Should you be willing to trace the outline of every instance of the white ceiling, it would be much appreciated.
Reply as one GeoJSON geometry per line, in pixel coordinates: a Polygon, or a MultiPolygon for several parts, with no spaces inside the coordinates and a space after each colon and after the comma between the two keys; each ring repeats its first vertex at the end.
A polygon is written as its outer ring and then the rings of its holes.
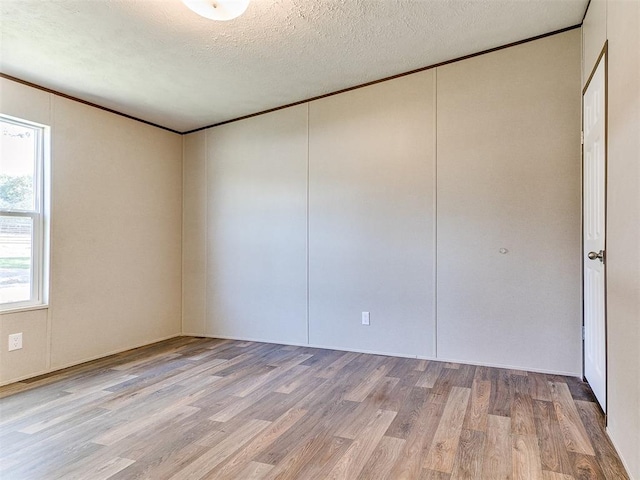
{"type": "Polygon", "coordinates": [[[183,132],[298,101],[579,24],[587,6],[587,0],[253,0],[243,16],[228,22],[215,22],[195,15],[178,0],[0,0],[1,72],[163,126],[183,132]]]}

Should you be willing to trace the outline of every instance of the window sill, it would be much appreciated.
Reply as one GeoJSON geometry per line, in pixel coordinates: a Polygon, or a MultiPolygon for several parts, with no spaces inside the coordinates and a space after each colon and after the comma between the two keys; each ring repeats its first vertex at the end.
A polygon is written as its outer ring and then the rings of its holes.
{"type": "Polygon", "coordinates": [[[8,314],[19,313],[38,310],[48,309],[50,305],[46,304],[41,304],[37,305],[31,305],[19,307],[0,308],[0,315],[8,314]]]}

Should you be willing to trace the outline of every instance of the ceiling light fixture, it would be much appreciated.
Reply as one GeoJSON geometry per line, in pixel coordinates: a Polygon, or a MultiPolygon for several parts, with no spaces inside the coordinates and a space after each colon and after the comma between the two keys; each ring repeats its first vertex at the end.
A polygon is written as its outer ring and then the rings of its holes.
{"type": "Polygon", "coordinates": [[[250,0],[181,0],[189,9],[202,16],[213,20],[224,21],[233,19],[243,14],[248,6],[250,0]]]}

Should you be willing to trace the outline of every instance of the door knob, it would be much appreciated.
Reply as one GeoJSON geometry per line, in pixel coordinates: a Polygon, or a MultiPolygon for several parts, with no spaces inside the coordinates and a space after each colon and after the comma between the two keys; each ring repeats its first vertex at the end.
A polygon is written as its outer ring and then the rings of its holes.
{"type": "Polygon", "coordinates": [[[603,264],[604,262],[604,257],[605,253],[604,250],[600,250],[600,251],[596,253],[597,252],[592,251],[588,253],[588,257],[590,260],[594,260],[599,259],[603,264]]]}

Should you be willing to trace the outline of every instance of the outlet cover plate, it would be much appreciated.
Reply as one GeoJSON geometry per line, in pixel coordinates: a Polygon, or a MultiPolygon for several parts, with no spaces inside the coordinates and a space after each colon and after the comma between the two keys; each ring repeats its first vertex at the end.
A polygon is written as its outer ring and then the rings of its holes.
{"type": "Polygon", "coordinates": [[[8,351],[12,351],[21,349],[23,348],[23,344],[22,333],[16,333],[14,334],[10,334],[8,337],[8,351]]]}
{"type": "Polygon", "coordinates": [[[362,312],[362,325],[370,325],[370,313],[368,312],[362,312]]]}

